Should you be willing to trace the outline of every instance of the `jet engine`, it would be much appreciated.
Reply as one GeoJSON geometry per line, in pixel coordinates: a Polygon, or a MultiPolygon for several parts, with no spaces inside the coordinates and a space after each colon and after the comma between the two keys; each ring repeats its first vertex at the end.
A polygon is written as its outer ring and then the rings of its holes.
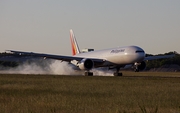
{"type": "Polygon", "coordinates": [[[94,62],[90,59],[83,59],[77,64],[80,69],[83,70],[91,70],[93,68],[94,64],[94,62]]]}
{"type": "Polygon", "coordinates": [[[138,72],[144,70],[146,68],[146,64],[145,61],[143,61],[139,63],[136,62],[134,65],[135,69],[134,68],[135,72],[138,72]]]}

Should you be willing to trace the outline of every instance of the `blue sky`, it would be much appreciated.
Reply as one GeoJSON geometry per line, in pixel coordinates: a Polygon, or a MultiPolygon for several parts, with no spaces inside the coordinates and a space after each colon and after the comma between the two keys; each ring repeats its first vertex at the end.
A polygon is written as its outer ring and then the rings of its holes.
{"type": "Polygon", "coordinates": [[[156,54],[172,51],[176,51],[180,53],[180,0],[106,0],[0,0],[0,52],[10,49],[15,50],[29,51],[54,54],[71,55],[71,50],[69,36],[69,30],[73,29],[78,42],[81,49],[86,48],[93,48],[96,50],[120,46],[136,45],[141,47],[147,52],[145,53],[156,54]]]}

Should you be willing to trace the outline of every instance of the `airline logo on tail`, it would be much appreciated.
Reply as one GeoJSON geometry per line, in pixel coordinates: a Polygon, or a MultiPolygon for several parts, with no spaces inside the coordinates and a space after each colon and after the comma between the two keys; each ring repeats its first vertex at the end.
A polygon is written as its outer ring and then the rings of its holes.
{"type": "Polygon", "coordinates": [[[72,50],[72,55],[75,55],[80,53],[80,52],[76,39],[72,30],[71,28],[70,33],[70,37],[72,50]]]}

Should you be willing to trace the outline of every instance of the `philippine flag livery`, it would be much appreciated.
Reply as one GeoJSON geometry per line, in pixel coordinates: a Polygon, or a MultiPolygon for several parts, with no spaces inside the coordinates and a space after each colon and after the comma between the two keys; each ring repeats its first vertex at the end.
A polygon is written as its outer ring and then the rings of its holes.
{"type": "Polygon", "coordinates": [[[76,39],[72,30],[71,28],[70,33],[70,37],[72,50],[72,55],[75,55],[80,53],[80,52],[76,39]]]}

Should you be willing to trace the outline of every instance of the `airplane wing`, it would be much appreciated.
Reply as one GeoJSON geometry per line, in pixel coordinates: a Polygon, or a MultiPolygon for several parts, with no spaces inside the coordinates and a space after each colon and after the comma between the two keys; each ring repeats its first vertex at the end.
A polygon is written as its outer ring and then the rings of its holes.
{"type": "MultiPolygon", "coordinates": [[[[27,56],[40,57],[46,59],[52,59],[65,61],[69,62],[73,60],[80,61],[83,59],[84,59],[84,57],[80,57],[70,56],[59,55],[45,54],[41,53],[27,52],[19,51],[9,50],[5,50],[14,54],[22,55],[23,56],[27,56]]],[[[89,58],[88,58],[89,59],[90,59],[96,64],[103,63],[107,60],[103,59],[89,58]]]]}
{"type": "Polygon", "coordinates": [[[149,60],[162,59],[174,57],[176,55],[172,54],[174,55],[165,55],[155,56],[151,56],[145,57],[144,61],[145,59],[146,61],[149,60]]]}

